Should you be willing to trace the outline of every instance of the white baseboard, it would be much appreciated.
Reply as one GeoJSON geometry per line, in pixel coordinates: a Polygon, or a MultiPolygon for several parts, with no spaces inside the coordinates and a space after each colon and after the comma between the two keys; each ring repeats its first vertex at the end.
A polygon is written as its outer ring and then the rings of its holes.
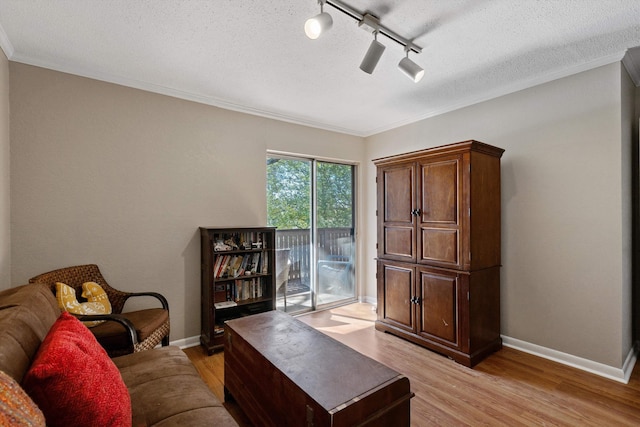
{"type": "Polygon", "coordinates": [[[196,346],[200,344],[200,336],[195,336],[191,337],[188,337],[183,339],[172,341],[171,340],[170,345],[178,346],[182,349],[188,348],[196,346]]]}
{"type": "Polygon", "coordinates": [[[377,298],[375,297],[363,296],[361,296],[358,298],[360,302],[369,303],[375,306],[377,306],[377,298]]]}
{"type": "Polygon", "coordinates": [[[617,368],[565,353],[513,338],[503,335],[502,338],[504,346],[508,347],[531,354],[588,372],[623,383],[627,384],[637,360],[639,345],[637,343],[632,347],[627,356],[622,368],[617,368]]]}

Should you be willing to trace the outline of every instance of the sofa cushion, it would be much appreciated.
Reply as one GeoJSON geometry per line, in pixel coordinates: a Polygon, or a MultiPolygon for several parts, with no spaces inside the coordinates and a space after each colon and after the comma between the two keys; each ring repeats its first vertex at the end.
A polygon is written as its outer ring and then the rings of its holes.
{"type": "Polygon", "coordinates": [[[131,403],[128,391],[117,368],[89,330],[77,319],[64,311],[51,328],[37,353],[32,365],[23,380],[23,387],[44,413],[49,426],[131,426],[131,403]]]}
{"type": "Polygon", "coordinates": [[[133,411],[133,424],[153,426],[170,425],[207,426],[237,426],[237,424],[204,382],[184,352],[174,345],[126,355],[112,359],[120,371],[123,379],[129,389],[133,411]]]}
{"type": "Polygon", "coordinates": [[[25,427],[45,427],[45,419],[43,414],[37,406],[14,379],[3,371],[0,371],[0,426],[25,427]]]}
{"type": "Polygon", "coordinates": [[[20,384],[31,363],[42,341],[60,314],[60,310],[55,299],[48,286],[41,284],[30,284],[4,290],[0,292],[0,369],[10,375],[20,384]]]}

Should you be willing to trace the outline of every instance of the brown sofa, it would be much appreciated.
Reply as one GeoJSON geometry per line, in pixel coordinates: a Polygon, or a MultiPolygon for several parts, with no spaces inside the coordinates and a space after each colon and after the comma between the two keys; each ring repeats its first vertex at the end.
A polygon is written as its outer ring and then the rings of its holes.
{"type": "MultiPolygon", "coordinates": [[[[184,353],[178,347],[168,346],[112,358],[130,394],[133,426],[238,426],[235,421],[199,376],[196,370],[184,353]]],[[[17,381],[21,383],[32,362],[41,343],[60,314],[55,298],[47,286],[39,284],[30,284],[5,290],[0,292],[0,369],[17,381]]]]}

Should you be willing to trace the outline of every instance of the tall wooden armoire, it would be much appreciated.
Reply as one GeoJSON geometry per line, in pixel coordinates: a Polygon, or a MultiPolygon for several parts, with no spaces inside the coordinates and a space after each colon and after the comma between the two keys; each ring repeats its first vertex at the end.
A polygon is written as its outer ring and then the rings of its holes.
{"type": "Polygon", "coordinates": [[[391,333],[448,356],[461,364],[471,367],[502,346],[500,335],[501,198],[500,193],[500,158],[505,150],[476,141],[466,141],[458,143],[374,160],[377,170],[377,284],[378,312],[376,329],[391,333]]]}

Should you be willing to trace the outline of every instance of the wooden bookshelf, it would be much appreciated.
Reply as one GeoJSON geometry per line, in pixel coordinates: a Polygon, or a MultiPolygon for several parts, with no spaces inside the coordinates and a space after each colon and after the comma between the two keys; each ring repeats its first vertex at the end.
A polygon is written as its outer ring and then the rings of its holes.
{"type": "Polygon", "coordinates": [[[231,227],[215,228],[201,227],[201,344],[209,354],[224,347],[224,322],[230,319],[246,316],[275,309],[275,227],[231,227]]]}

